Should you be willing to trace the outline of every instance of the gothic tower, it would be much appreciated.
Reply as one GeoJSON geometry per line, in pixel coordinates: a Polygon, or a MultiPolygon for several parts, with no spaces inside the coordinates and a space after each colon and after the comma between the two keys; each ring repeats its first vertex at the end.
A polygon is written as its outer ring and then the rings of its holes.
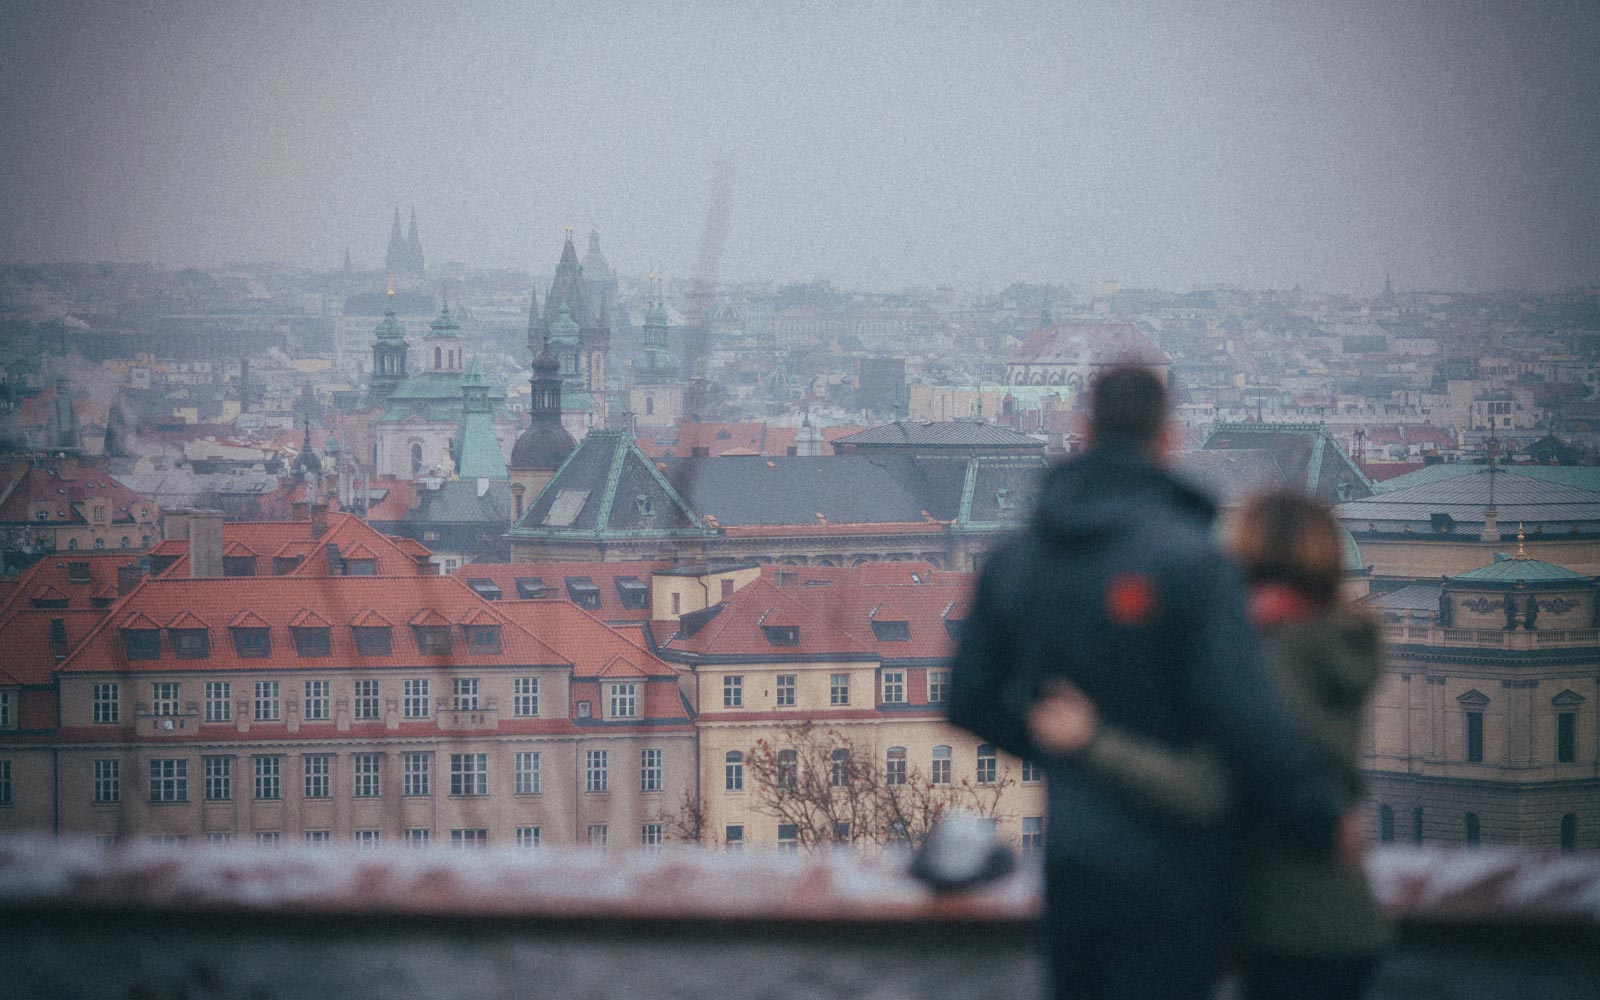
{"type": "Polygon", "coordinates": [[[393,303],[394,290],[391,284],[387,307],[383,319],[374,330],[376,337],[373,346],[373,364],[368,393],[370,402],[383,402],[407,376],[407,360],[408,350],[404,327],[397,318],[393,303]]]}

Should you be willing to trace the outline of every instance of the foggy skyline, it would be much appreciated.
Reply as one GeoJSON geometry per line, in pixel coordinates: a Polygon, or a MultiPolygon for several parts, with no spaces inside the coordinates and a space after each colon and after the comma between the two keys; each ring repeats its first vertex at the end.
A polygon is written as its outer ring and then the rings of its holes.
{"type": "Polygon", "coordinates": [[[1178,288],[1217,283],[1373,291],[1391,271],[1397,288],[1555,287],[1600,281],[1600,11],[1595,4],[1363,3],[1236,8],[1168,4],[1137,14],[1113,4],[956,6],[791,4],[775,10],[709,3],[639,6],[476,4],[463,13],[398,2],[329,11],[315,5],[11,4],[0,15],[1,261],[149,260],[174,266],[271,259],[331,270],[349,248],[359,267],[380,268],[394,208],[415,204],[428,261],[548,271],[566,227],[598,230],[609,261],[626,274],[692,275],[717,163],[733,167],[723,279],[803,280],[817,274],[848,286],[1107,280],[1178,288]]]}

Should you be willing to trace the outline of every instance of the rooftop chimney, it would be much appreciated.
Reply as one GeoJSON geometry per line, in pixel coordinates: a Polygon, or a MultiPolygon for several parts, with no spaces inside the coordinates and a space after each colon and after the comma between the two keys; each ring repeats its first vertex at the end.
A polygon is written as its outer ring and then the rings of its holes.
{"type": "Polygon", "coordinates": [[[195,509],[189,515],[189,555],[190,577],[195,578],[218,578],[223,576],[223,532],[221,511],[195,509]]]}
{"type": "Polygon", "coordinates": [[[136,562],[131,562],[118,566],[117,587],[119,596],[124,596],[136,588],[145,575],[144,569],[136,562]]]}
{"type": "Polygon", "coordinates": [[[163,537],[167,540],[187,540],[189,536],[190,515],[193,511],[189,508],[163,508],[161,512],[163,537]]]}
{"type": "Polygon", "coordinates": [[[309,504],[309,515],[311,536],[313,540],[319,539],[326,533],[328,526],[328,504],[319,502],[309,504]]]}

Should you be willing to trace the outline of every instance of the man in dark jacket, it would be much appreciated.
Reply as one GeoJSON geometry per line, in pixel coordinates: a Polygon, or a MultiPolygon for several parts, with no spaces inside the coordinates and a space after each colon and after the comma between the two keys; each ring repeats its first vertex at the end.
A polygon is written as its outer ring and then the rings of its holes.
{"type": "Polygon", "coordinates": [[[1181,828],[1108,795],[1067,759],[1051,755],[1048,702],[1052,678],[1068,679],[1098,705],[1106,722],[1182,748],[1204,740],[1230,771],[1250,833],[1317,850],[1332,850],[1340,821],[1338,790],[1291,727],[1268,680],[1244,611],[1241,584],[1209,537],[1215,506],[1161,468],[1167,404],[1161,381],[1147,369],[1122,366],[1102,375],[1093,388],[1090,450],[1049,470],[1029,529],[994,551],[985,564],[954,666],[950,720],[1006,751],[1043,764],[1049,780],[1045,944],[1057,997],[1204,997],[1221,969],[1235,890],[1232,846],[1240,830],[1181,828]]]}

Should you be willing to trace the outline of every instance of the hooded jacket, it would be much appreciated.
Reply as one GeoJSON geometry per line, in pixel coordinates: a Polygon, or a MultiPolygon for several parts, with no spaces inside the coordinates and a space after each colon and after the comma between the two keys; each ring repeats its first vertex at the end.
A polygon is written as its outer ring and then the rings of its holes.
{"type": "Polygon", "coordinates": [[[1290,723],[1268,679],[1245,614],[1240,580],[1209,539],[1215,507],[1206,497],[1154,465],[1137,449],[1106,442],[1048,471],[1029,529],[1005,543],[986,560],[954,663],[950,721],[1010,753],[1043,763],[1050,783],[1046,865],[1103,886],[1092,906],[1123,906],[1128,912],[1179,919],[1225,910],[1233,867],[1233,831],[1162,823],[1107,792],[1070,760],[1050,760],[1030,743],[1024,719],[1029,703],[1053,677],[1068,679],[1096,703],[1106,723],[1181,749],[1204,743],[1216,752],[1260,834],[1312,851],[1330,851],[1339,819],[1339,792],[1290,723]]]}

